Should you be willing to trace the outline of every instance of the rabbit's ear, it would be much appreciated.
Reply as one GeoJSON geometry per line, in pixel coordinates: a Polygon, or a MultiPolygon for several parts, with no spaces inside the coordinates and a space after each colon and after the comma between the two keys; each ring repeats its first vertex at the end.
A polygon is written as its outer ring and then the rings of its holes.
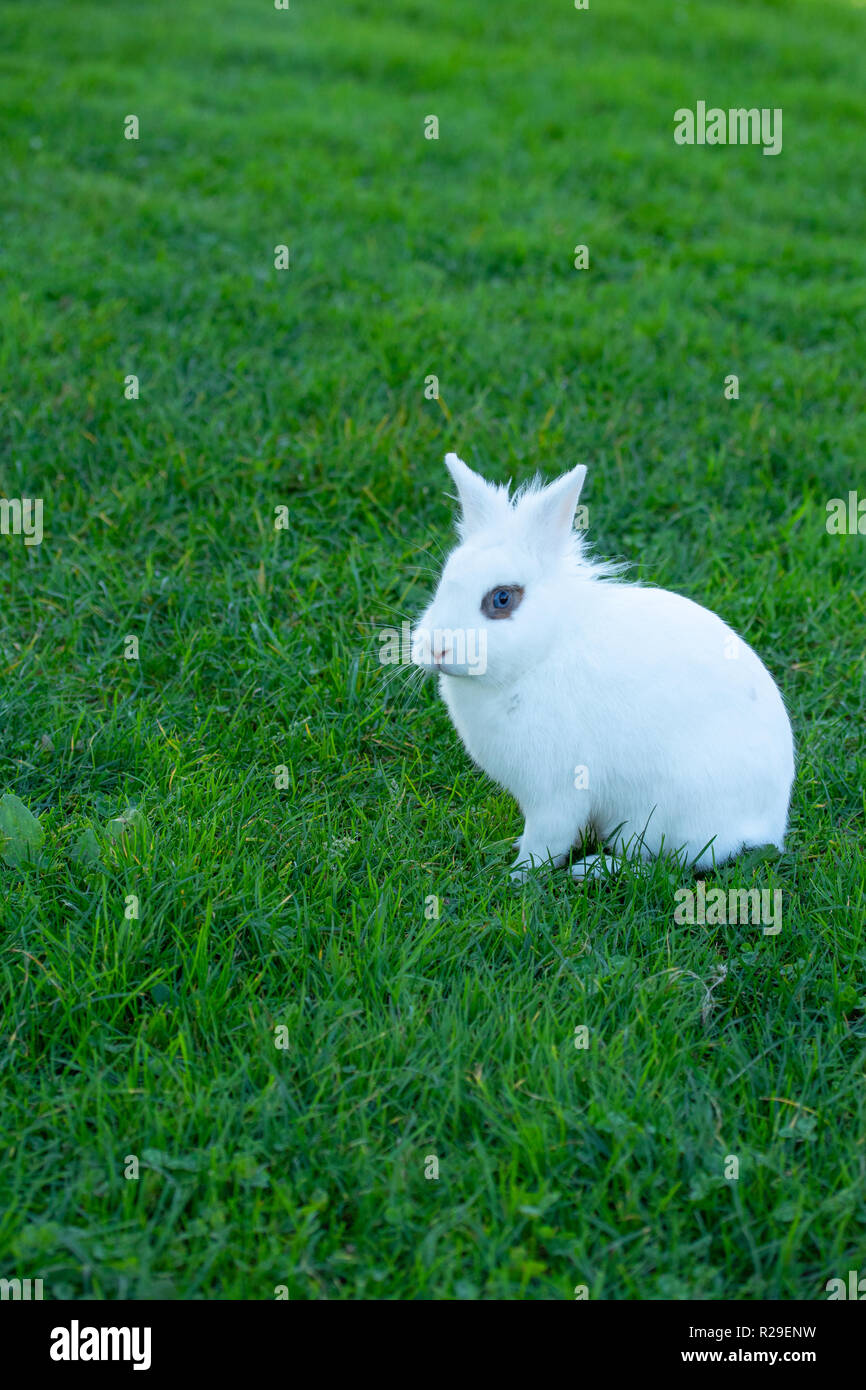
{"type": "Polygon", "coordinates": [[[543,544],[546,549],[565,544],[572,528],[575,511],[587,471],[586,466],[581,464],[538,492],[529,494],[520,505],[525,511],[528,526],[534,538],[543,544]]]}
{"type": "Polygon", "coordinates": [[[445,463],[456,485],[462,512],[458,530],[462,538],[493,521],[501,509],[502,502],[501,489],[487,481],[468,467],[454,452],[445,455],[445,463]]]}

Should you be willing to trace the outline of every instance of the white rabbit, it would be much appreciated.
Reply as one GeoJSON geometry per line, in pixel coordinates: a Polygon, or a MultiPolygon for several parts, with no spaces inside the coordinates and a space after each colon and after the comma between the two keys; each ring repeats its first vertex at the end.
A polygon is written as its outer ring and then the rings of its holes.
{"type": "MultiPolygon", "coordinates": [[[[576,844],[582,851],[591,838],[617,855],[646,859],[664,852],[681,853],[698,869],[725,861],[746,848],[769,844],[783,847],[794,768],[793,735],[780,691],[755,652],[713,613],[677,593],[617,580],[618,567],[591,561],[572,522],[586,471],[582,464],[545,488],[537,481],[509,498],[509,487],[491,485],[452,453],[444,459],[458,490],[462,511],[460,540],[444,567],[436,593],[411,637],[414,664],[439,673],[439,690],[470,757],[516,798],[526,818],[512,877],[543,863],[563,864],[576,844]]],[[[574,866],[576,878],[602,867],[597,854],[574,866]]]]}

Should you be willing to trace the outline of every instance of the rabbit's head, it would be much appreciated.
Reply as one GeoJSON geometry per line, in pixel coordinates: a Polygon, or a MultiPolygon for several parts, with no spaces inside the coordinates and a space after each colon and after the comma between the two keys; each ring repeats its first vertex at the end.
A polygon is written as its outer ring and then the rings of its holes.
{"type": "Polygon", "coordinates": [[[412,634],[412,660],[421,668],[451,676],[485,680],[505,685],[555,651],[565,605],[574,602],[568,581],[582,564],[580,535],[573,530],[574,513],[587,469],[581,464],[545,488],[536,481],[509,498],[509,487],[490,484],[451,452],[444,459],[457,488],[462,513],[457,527],[461,542],[446,561],[435,596],[412,634]]]}

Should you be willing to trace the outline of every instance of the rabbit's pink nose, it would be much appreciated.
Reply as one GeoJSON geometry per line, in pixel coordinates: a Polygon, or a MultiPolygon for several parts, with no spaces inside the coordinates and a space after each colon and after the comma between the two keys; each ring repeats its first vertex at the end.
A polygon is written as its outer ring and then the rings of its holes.
{"type": "Polygon", "coordinates": [[[438,649],[433,651],[432,656],[433,662],[437,664],[442,662],[450,652],[438,649]]]}

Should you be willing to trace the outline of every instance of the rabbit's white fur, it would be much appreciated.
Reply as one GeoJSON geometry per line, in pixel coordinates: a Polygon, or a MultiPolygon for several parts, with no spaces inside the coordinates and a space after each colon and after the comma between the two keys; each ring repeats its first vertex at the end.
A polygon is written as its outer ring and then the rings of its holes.
{"type": "MultiPolygon", "coordinates": [[[[648,858],[663,852],[683,852],[697,868],[723,862],[747,847],[783,844],[794,768],[792,729],[778,688],[756,653],[716,615],[685,597],[661,589],[616,581],[617,569],[590,561],[572,521],[586,470],[581,465],[545,488],[536,483],[509,498],[508,488],[492,486],[451,453],[445,461],[457,487],[462,509],[460,543],[447,560],[435,595],[413,634],[414,663],[439,673],[439,689],[470,757],[516,798],[526,818],[513,876],[548,860],[558,865],[589,838],[621,855],[648,858]],[[485,618],[480,603],[488,592],[510,585],[524,588],[518,608],[506,618],[485,618]],[[486,664],[459,659],[477,651],[471,639],[486,641],[486,664]],[[471,635],[467,652],[459,652],[459,633],[471,635]]],[[[591,860],[573,870],[582,877],[591,860]]]]}

